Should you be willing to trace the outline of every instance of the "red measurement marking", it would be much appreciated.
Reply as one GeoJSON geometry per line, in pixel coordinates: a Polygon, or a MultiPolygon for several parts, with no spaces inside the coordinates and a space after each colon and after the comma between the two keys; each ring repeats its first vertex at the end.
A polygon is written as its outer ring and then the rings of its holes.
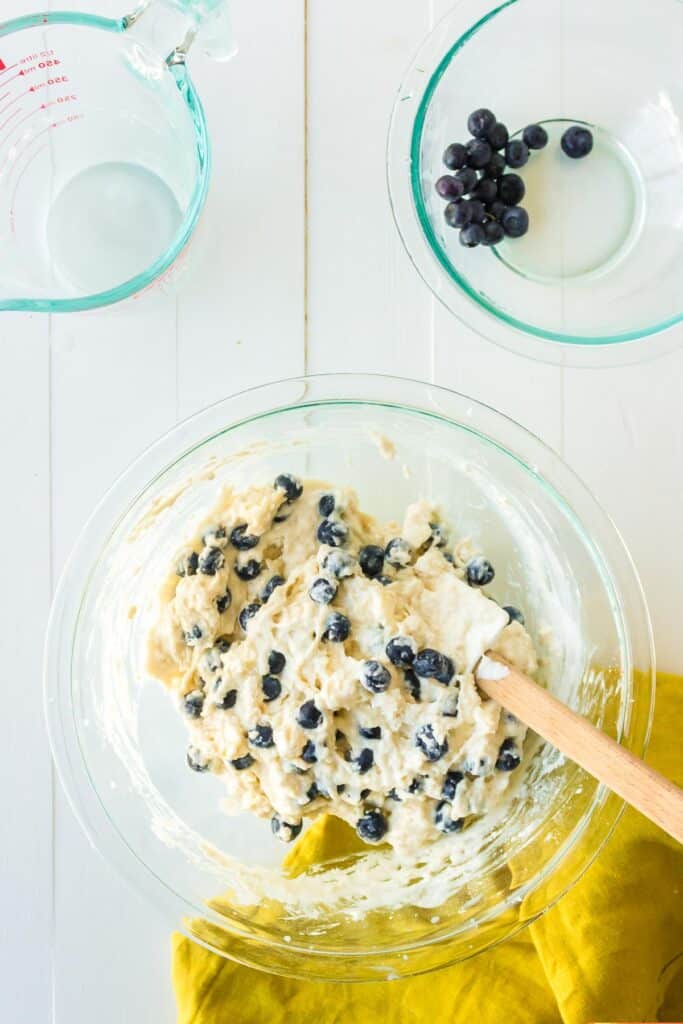
{"type": "MultiPolygon", "coordinates": [[[[41,104],[41,106],[30,112],[13,125],[10,134],[20,125],[24,123],[37,114],[39,115],[44,108],[41,104]]],[[[7,120],[6,124],[16,115],[14,114],[21,112],[20,106],[7,120]]],[[[0,150],[6,144],[9,138],[9,134],[0,144],[0,150]]],[[[4,125],[0,126],[0,130],[6,126],[4,125]]]]}
{"type": "Polygon", "coordinates": [[[0,59],[0,74],[2,74],[7,71],[8,71],[17,66],[16,61],[14,64],[7,66],[0,59]]]}
{"type": "Polygon", "coordinates": [[[17,108],[10,116],[1,126],[0,124],[0,131],[11,121],[13,117],[14,117],[19,113],[20,113],[21,108],[17,108]]]}
{"type": "Polygon", "coordinates": [[[2,109],[0,111],[0,117],[16,103],[20,99],[31,91],[31,89],[28,89],[18,94],[2,109]]]}
{"type": "MultiPolygon", "coordinates": [[[[42,129],[26,142],[24,153],[45,133],[62,126],[84,118],[86,115],[72,115],[57,122],[53,122],[42,129]]],[[[14,165],[15,167],[21,154],[10,150],[0,167],[0,182],[3,181],[6,165],[14,158],[14,165]]]]}

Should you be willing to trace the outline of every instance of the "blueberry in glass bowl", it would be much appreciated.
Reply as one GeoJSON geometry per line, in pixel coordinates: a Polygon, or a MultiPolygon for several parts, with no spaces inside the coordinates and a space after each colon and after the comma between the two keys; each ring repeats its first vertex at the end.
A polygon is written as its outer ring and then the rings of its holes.
{"type": "Polygon", "coordinates": [[[587,0],[510,0],[494,6],[490,0],[462,0],[436,27],[422,45],[401,84],[393,112],[388,145],[388,177],[391,203],[398,229],[414,265],[440,300],[462,321],[496,343],[540,360],[590,366],[632,362],[672,349],[681,338],[683,311],[683,96],[679,69],[683,8],[677,0],[591,2],[587,0]],[[446,217],[433,183],[445,171],[444,152],[461,157],[455,143],[467,144],[469,117],[489,112],[498,119],[492,127],[471,126],[482,132],[524,182],[529,228],[523,235],[471,250],[459,244],[451,213],[446,217]],[[510,40],[524,40],[525,59],[520,59],[520,48],[510,40]]]}

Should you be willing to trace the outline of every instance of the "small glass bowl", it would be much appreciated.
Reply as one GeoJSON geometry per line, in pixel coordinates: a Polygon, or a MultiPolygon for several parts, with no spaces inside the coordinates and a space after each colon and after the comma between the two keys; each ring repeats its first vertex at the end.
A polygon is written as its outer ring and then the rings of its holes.
{"type": "Polygon", "coordinates": [[[511,936],[543,912],[578,879],[603,845],[620,814],[623,803],[551,748],[531,745],[504,820],[482,820],[461,835],[475,837],[473,856],[430,865],[428,851],[412,864],[382,848],[336,848],[318,865],[291,879],[282,869],[283,848],[266,823],[247,814],[231,818],[220,809],[221,778],[187,770],[185,726],[163,687],[148,678],[145,654],[146,633],[157,612],[159,586],[184,538],[215,504],[220,486],[270,482],[282,470],[347,483],[358,490],[362,506],[381,518],[398,517],[419,494],[437,500],[458,535],[470,535],[498,567],[491,593],[498,601],[523,607],[529,629],[543,654],[544,678],[551,689],[639,756],[645,750],[652,713],[654,660],[648,615],[635,570],[611,521],[560,458],[520,426],[484,405],[434,385],[386,377],[333,374],[274,383],[225,399],[178,426],[144,453],[115,483],[87,524],[63,572],[49,624],[45,668],[46,711],[54,758],[74,810],[97,849],[165,914],[169,925],[227,957],[279,974],[349,981],[407,976],[457,962],[511,936]]]}
{"type": "Polygon", "coordinates": [[[479,333],[510,349],[548,361],[593,365],[597,362],[629,362],[675,346],[678,331],[647,345],[633,345],[678,324],[683,316],[683,105],[679,49],[683,12],[679,0],[655,0],[651,3],[579,0],[509,0],[492,8],[489,0],[461,0],[425,40],[404,78],[393,112],[388,148],[388,172],[391,201],[399,232],[418,271],[444,305],[479,333]],[[467,116],[482,105],[491,109],[516,138],[529,123],[542,123],[550,135],[547,148],[532,153],[522,170],[530,225],[527,235],[490,248],[466,249],[444,219],[445,202],[435,193],[434,182],[448,171],[441,159],[449,143],[468,139],[467,116]],[[560,136],[570,124],[585,124],[594,132],[594,151],[583,159],[571,160],[560,149],[560,136]]]}

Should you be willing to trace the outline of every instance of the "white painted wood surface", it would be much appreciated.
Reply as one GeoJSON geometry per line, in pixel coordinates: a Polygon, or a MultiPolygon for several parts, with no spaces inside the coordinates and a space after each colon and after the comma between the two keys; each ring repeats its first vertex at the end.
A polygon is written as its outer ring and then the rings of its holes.
{"type": "MultiPolygon", "coordinates": [[[[9,1024],[173,1021],[168,932],[155,913],[115,877],[84,839],[53,776],[41,710],[41,648],[51,589],[64,559],[93,503],[139,451],[174,422],[227,393],[296,372],[347,369],[382,371],[433,379],[484,400],[524,423],[566,456],[610,511],[634,554],[653,613],[660,666],[683,671],[678,624],[683,607],[681,520],[683,350],[646,366],[595,373],[557,369],[523,361],[475,337],[436,304],[409,264],[391,220],[383,178],[388,115],[404,68],[447,0],[233,0],[239,58],[225,66],[194,56],[193,70],[211,125],[215,162],[211,196],[194,248],[196,261],[179,295],[148,304],[82,316],[47,317],[0,314],[0,440],[4,483],[0,505],[4,571],[0,576],[4,701],[0,725],[2,843],[0,847],[0,1019],[9,1024]]],[[[118,0],[83,0],[69,5],[106,14],[122,13],[118,0]]],[[[3,0],[3,18],[35,9],[32,0],[3,0]]]]}

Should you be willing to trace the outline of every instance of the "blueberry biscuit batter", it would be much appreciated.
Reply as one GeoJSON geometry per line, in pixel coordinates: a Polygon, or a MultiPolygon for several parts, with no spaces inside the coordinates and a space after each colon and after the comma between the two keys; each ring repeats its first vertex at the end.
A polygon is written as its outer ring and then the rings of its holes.
{"type": "Polygon", "coordinates": [[[481,655],[491,647],[528,674],[536,670],[536,655],[519,609],[500,607],[482,591],[494,578],[494,568],[466,542],[456,542],[432,505],[420,500],[408,508],[403,525],[381,525],[360,509],[353,491],[282,474],[269,486],[224,492],[213,519],[178,555],[174,571],[162,591],[160,618],[150,637],[150,671],[173,691],[190,730],[187,763],[195,772],[218,772],[225,782],[229,812],[247,811],[269,820],[274,834],[288,843],[300,833],[304,820],[329,812],[349,822],[367,843],[388,842],[397,849],[412,853],[465,827],[468,821],[502,805],[522,756],[525,726],[478,693],[472,672],[481,655]]]}

